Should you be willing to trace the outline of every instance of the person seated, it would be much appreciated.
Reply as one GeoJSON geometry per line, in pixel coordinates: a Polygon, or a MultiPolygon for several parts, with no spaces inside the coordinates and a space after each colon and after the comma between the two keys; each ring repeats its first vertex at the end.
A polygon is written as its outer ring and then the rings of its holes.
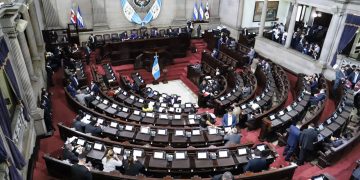
{"type": "Polygon", "coordinates": [[[78,89],[79,83],[78,79],[77,78],[75,75],[71,75],[73,76],[70,76],[70,81],[72,86],[76,89],[78,89]]]}
{"type": "Polygon", "coordinates": [[[203,90],[204,92],[207,86],[207,83],[205,79],[204,79],[200,85],[199,84],[199,89],[200,93],[203,93],[203,90]]]}
{"type": "Polygon", "coordinates": [[[78,163],[71,166],[70,172],[71,178],[69,179],[74,180],[92,180],[92,175],[90,171],[91,170],[91,166],[88,164],[86,164],[86,156],[82,154],[78,156],[78,163]]]}
{"type": "Polygon", "coordinates": [[[68,160],[69,162],[73,164],[78,163],[78,158],[73,151],[75,148],[69,143],[67,144],[65,144],[63,150],[63,155],[62,159],[64,160],[68,160]]]}
{"type": "Polygon", "coordinates": [[[152,112],[154,109],[152,105],[151,106],[148,102],[144,104],[142,108],[142,111],[145,112],[152,112]]]}
{"type": "Polygon", "coordinates": [[[249,85],[244,85],[246,86],[242,87],[242,95],[241,95],[243,98],[248,97],[251,93],[251,86],[249,85]]]}
{"type": "Polygon", "coordinates": [[[75,96],[76,98],[79,102],[81,104],[84,106],[88,106],[88,103],[92,101],[94,98],[93,99],[91,94],[87,94],[83,92],[78,90],[78,92],[75,96]]]}
{"type": "Polygon", "coordinates": [[[331,136],[330,139],[325,140],[325,142],[323,142],[324,149],[327,150],[332,148],[336,148],[343,144],[344,143],[343,140],[345,140],[341,137],[337,138],[338,137],[331,136]]]}
{"type": "Polygon", "coordinates": [[[73,53],[75,53],[79,51],[78,45],[76,43],[72,46],[71,51],[73,53]]]}
{"type": "Polygon", "coordinates": [[[215,49],[214,49],[211,54],[211,56],[217,59],[218,59],[219,52],[215,49]]]}
{"type": "Polygon", "coordinates": [[[117,166],[118,167],[121,167],[122,165],[122,160],[116,155],[115,157],[113,149],[109,149],[107,152],[106,156],[102,159],[103,169],[104,172],[110,172],[115,170],[117,166]]]}
{"type": "Polygon", "coordinates": [[[267,162],[266,163],[266,158],[262,157],[262,154],[260,150],[259,149],[255,149],[253,158],[248,161],[247,165],[245,165],[243,169],[245,173],[246,172],[254,172],[252,173],[260,172],[264,170],[267,170],[269,166],[267,162]]]}
{"type": "Polygon", "coordinates": [[[92,80],[91,82],[90,89],[91,92],[94,92],[94,94],[98,94],[100,90],[99,86],[92,80]]]}
{"type": "Polygon", "coordinates": [[[82,115],[77,115],[73,123],[73,128],[75,128],[75,130],[83,133],[85,129],[86,124],[85,123],[81,121],[83,117],[82,115]]]}
{"type": "Polygon", "coordinates": [[[326,97],[325,89],[321,89],[319,93],[314,95],[315,96],[310,97],[310,100],[309,101],[311,105],[316,105],[321,101],[325,99],[326,97]]]}
{"type": "Polygon", "coordinates": [[[233,128],[224,136],[224,140],[228,142],[225,143],[225,146],[232,144],[240,144],[241,138],[241,134],[239,133],[238,132],[237,128],[233,128]]]}
{"type": "Polygon", "coordinates": [[[138,38],[138,35],[136,33],[132,33],[130,36],[130,40],[131,38],[133,40],[138,38]]]}
{"type": "Polygon", "coordinates": [[[73,87],[71,82],[68,82],[68,84],[66,88],[66,89],[70,95],[74,98],[75,98],[75,97],[78,93],[76,89],[73,87]]]}
{"type": "Polygon", "coordinates": [[[202,114],[200,121],[200,127],[205,129],[209,126],[215,127],[216,120],[215,122],[216,116],[212,113],[207,113],[203,115],[202,114]]]}
{"type": "Polygon", "coordinates": [[[233,180],[234,178],[231,172],[227,171],[223,174],[216,175],[211,179],[214,180],[233,180]]]}
{"type": "Polygon", "coordinates": [[[88,133],[89,133],[94,136],[100,136],[100,135],[102,132],[102,127],[101,129],[100,124],[95,121],[91,121],[90,123],[85,126],[85,131],[83,132],[88,133]]]}
{"type": "Polygon", "coordinates": [[[127,175],[134,176],[138,175],[142,171],[144,167],[136,158],[137,157],[129,156],[125,162],[124,163],[124,167],[125,173],[123,174],[127,175]]]}
{"type": "Polygon", "coordinates": [[[348,76],[348,80],[352,83],[352,89],[355,85],[355,84],[359,82],[360,80],[360,70],[359,68],[357,69],[348,76]]]}
{"type": "Polygon", "coordinates": [[[235,127],[236,125],[236,116],[234,115],[233,114],[231,109],[226,110],[229,112],[223,116],[222,122],[222,126],[225,127],[235,127]]]}

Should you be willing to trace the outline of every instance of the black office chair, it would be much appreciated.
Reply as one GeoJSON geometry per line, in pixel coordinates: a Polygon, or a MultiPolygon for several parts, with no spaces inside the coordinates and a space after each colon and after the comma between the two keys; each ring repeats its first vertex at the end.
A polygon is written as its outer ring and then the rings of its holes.
{"type": "Polygon", "coordinates": [[[111,36],[111,41],[113,42],[117,42],[121,39],[119,39],[119,34],[115,33],[112,33],[111,36]]]}
{"type": "Polygon", "coordinates": [[[107,43],[111,42],[111,38],[110,34],[105,34],[104,33],[103,38],[105,42],[106,43],[107,43]]]}

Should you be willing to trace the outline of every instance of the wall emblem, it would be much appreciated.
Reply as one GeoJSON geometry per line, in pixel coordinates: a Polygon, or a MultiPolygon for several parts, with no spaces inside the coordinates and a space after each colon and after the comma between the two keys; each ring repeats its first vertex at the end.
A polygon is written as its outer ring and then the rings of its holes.
{"type": "Polygon", "coordinates": [[[121,0],[121,4],[123,12],[125,16],[129,21],[143,26],[147,24],[158,17],[160,13],[162,2],[161,0],[134,0],[130,1],[126,0],[121,0]]]}

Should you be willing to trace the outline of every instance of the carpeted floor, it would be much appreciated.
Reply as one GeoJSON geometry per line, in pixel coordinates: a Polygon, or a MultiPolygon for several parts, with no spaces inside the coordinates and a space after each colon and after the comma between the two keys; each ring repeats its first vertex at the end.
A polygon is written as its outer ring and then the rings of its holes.
{"type": "MultiPolygon", "coordinates": [[[[293,179],[298,180],[304,180],[314,175],[317,175],[325,172],[330,174],[340,180],[345,179],[349,179],[351,172],[355,166],[355,160],[360,159],[360,153],[356,150],[360,149],[360,143],[333,166],[321,169],[308,163],[297,168],[293,179]]],[[[70,109],[68,104],[66,101],[62,82],[63,74],[63,70],[61,69],[54,74],[54,80],[55,86],[50,89],[53,94],[52,98],[53,108],[53,121],[54,127],[59,122],[63,122],[69,125],[74,118],[76,113],[70,109]]],[[[54,179],[47,174],[46,166],[42,157],[44,153],[50,153],[59,149],[63,145],[63,141],[60,138],[58,129],[51,138],[40,139],[40,148],[37,161],[34,170],[33,179],[38,180],[54,179]]],[[[189,52],[187,57],[182,59],[190,63],[199,62],[201,57],[201,53],[206,47],[204,42],[196,40],[191,42],[198,50],[198,52],[193,54],[189,52]]],[[[260,132],[260,129],[253,131],[248,131],[242,128],[241,132],[243,136],[241,142],[243,143],[250,142],[259,143],[258,136],[260,132]]],[[[321,120],[326,118],[334,111],[335,105],[334,100],[329,100],[326,105],[324,112],[322,113],[321,120]]],[[[274,146],[280,155],[271,166],[276,167],[287,164],[282,155],[284,148],[282,147],[274,146]]],[[[190,82],[186,77],[186,70],[184,66],[183,71],[178,79],[181,79],[192,91],[197,92],[197,87],[190,82]]],[[[134,68],[131,66],[118,66],[120,67],[115,67],[117,71],[124,71],[134,68]]],[[[296,76],[288,75],[292,89],[296,82],[296,76]]],[[[294,96],[293,92],[289,92],[289,97],[286,103],[287,104],[291,103],[294,96]]],[[[212,112],[214,109],[199,109],[199,112],[212,112]]],[[[87,72],[89,72],[89,68],[87,66],[87,72]]],[[[86,74],[90,77],[89,73],[86,74]]]]}

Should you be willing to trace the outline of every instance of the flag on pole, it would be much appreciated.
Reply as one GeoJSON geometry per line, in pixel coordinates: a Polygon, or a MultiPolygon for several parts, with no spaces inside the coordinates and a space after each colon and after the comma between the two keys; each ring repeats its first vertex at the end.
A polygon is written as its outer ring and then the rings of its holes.
{"type": "Polygon", "coordinates": [[[74,6],[74,2],[73,2],[71,7],[71,11],[70,22],[75,25],[77,23],[77,19],[76,14],[73,8],[74,6]]]}
{"type": "Polygon", "coordinates": [[[152,68],[152,74],[155,80],[159,79],[160,77],[160,68],[158,62],[158,57],[157,52],[155,56],[154,55],[154,60],[152,68]]]}
{"type": "Polygon", "coordinates": [[[78,27],[82,29],[83,28],[85,28],[85,25],[81,14],[80,7],[78,4],[76,19],[77,19],[77,23],[78,27]]]}
{"type": "Polygon", "coordinates": [[[199,11],[199,19],[201,22],[204,18],[204,13],[203,6],[202,2],[200,2],[199,11]]]}
{"type": "Polygon", "coordinates": [[[198,15],[197,4],[195,1],[194,8],[193,12],[194,10],[193,14],[193,17],[194,21],[198,20],[198,15]]]}
{"type": "Polygon", "coordinates": [[[204,15],[206,20],[208,20],[210,17],[209,8],[209,4],[207,0],[206,4],[205,11],[204,15]]]}

